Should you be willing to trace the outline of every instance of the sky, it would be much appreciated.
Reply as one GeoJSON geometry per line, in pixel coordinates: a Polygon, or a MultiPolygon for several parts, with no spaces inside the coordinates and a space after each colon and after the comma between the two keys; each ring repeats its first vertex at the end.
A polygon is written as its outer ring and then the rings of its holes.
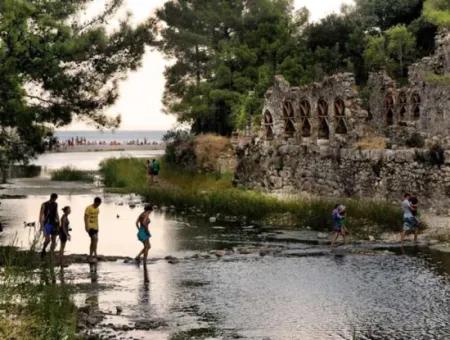
{"type": "MultiPolygon", "coordinates": [[[[176,126],[176,120],[174,116],[163,113],[163,106],[161,101],[165,82],[163,74],[165,66],[168,62],[159,52],[148,49],[144,57],[141,68],[129,73],[127,79],[121,82],[119,92],[119,100],[106,112],[112,115],[121,114],[122,120],[120,130],[167,130],[176,126]]],[[[308,7],[312,21],[316,21],[323,17],[334,12],[338,12],[343,4],[352,4],[354,0],[295,0],[295,8],[308,7]]],[[[132,19],[136,24],[151,16],[154,11],[163,4],[166,0],[125,0],[123,12],[129,11],[132,15],[132,19]]],[[[94,129],[84,123],[75,122],[62,130],[77,130],[94,129]]],[[[90,10],[94,11],[102,8],[105,0],[95,0],[90,10]]]]}

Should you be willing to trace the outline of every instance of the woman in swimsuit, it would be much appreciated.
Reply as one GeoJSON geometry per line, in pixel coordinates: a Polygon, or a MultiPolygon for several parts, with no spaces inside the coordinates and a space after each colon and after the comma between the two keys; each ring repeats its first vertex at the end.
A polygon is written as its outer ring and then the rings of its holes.
{"type": "Polygon", "coordinates": [[[145,205],[144,211],[139,216],[136,222],[136,226],[138,230],[137,236],[139,241],[143,243],[144,247],[136,257],[135,259],[139,264],[141,255],[143,255],[144,265],[147,259],[148,253],[151,247],[150,243],[150,239],[151,235],[149,231],[150,217],[150,213],[152,212],[152,208],[150,204],[145,205]]]}

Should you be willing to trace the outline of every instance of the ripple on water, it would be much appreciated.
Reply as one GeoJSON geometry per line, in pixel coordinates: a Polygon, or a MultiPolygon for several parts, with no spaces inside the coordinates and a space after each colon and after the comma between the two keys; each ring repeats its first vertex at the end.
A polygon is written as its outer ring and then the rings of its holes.
{"type": "MultiPolygon", "coordinates": [[[[149,284],[144,284],[142,268],[117,263],[98,265],[98,283],[114,281],[114,287],[96,292],[101,309],[109,310],[120,304],[124,309],[124,315],[131,319],[146,317],[166,320],[169,326],[164,330],[169,334],[187,334],[196,330],[219,337],[240,336],[251,339],[260,339],[267,336],[273,339],[352,339],[355,333],[359,339],[448,339],[450,326],[450,290],[447,277],[438,274],[425,257],[391,256],[347,256],[343,257],[285,258],[279,257],[249,258],[231,262],[220,261],[185,261],[174,267],[162,261],[148,266],[149,284]]],[[[73,269],[83,271],[81,266],[73,269]]]]}

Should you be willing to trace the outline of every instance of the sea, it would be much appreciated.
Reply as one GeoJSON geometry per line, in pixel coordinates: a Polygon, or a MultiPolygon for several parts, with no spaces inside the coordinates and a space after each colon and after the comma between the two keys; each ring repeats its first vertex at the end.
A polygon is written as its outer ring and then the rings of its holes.
{"type": "Polygon", "coordinates": [[[163,137],[166,132],[165,130],[132,131],[122,130],[112,131],[90,130],[81,130],[77,131],[56,131],[55,136],[62,142],[73,139],[80,138],[85,138],[89,142],[104,142],[109,143],[114,141],[116,142],[125,143],[133,141],[142,141],[146,140],[150,143],[155,142],[161,142],[163,137]]]}

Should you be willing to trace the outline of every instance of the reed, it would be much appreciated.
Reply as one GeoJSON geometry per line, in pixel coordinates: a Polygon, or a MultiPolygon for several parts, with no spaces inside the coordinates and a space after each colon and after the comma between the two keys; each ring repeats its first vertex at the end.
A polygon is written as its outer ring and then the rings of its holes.
{"type": "Polygon", "coordinates": [[[54,181],[62,181],[83,182],[93,182],[94,180],[94,175],[92,172],[79,170],[72,167],[63,167],[63,168],[56,170],[51,173],[51,179],[54,181]]]}

